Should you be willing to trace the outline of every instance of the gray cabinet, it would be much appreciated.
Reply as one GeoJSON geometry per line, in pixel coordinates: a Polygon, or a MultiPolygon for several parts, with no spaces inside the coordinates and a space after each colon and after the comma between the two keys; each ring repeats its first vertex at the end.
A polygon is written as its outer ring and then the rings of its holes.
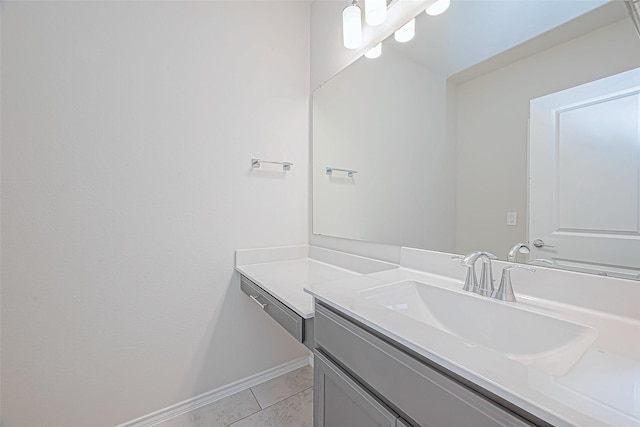
{"type": "MultiPolygon", "coordinates": [[[[323,359],[328,359],[336,366],[340,366],[340,372],[350,377],[384,405],[416,426],[439,427],[462,426],[485,427],[519,427],[539,425],[520,416],[476,391],[471,389],[412,355],[398,346],[391,344],[376,334],[364,329],[350,319],[316,302],[315,323],[316,356],[323,359]]],[[[321,417],[313,426],[322,427],[357,425],[361,427],[383,425],[374,423],[354,424],[347,423],[323,424],[321,417]]],[[[316,413],[322,413],[324,400],[315,402],[319,407],[316,413]]],[[[327,390],[316,389],[318,393],[327,394],[327,390]]],[[[403,425],[399,419],[398,426],[403,425]]]]}
{"type": "Polygon", "coordinates": [[[314,379],[315,383],[314,396],[314,426],[333,427],[357,426],[362,427],[396,427],[397,415],[380,402],[348,375],[342,371],[327,358],[316,352],[314,360],[314,379]]]}
{"type": "Polygon", "coordinates": [[[241,274],[241,290],[246,294],[257,304],[261,307],[263,311],[271,317],[300,342],[304,344],[311,349],[313,348],[313,318],[307,319],[300,316],[286,305],[257,284],[241,274]]]}

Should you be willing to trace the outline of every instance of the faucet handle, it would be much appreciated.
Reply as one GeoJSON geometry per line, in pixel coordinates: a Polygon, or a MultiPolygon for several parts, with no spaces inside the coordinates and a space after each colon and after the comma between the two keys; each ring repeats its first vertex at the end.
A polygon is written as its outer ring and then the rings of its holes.
{"type": "Polygon", "coordinates": [[[463,261],[466,257],[459,255],[455,255],[450,258],[453,260],[457,260],[461,261],[461,265],[467,268],[467,272],[463,288],[463,290],[467,291],[474,292],[478,285],[478,282],[474,266],[473,264],[469,265],[464,265],[463,261]]]}
{"type": "Polygon", "coordinates": [[[544,266],[548,266],[551,267],[556,266],[556,262],[555,261],[551,259],[537,258],[538,259],[533,259],[527,262],[527,264],[532,264],[530,265],[536,264],[544,266]]]}
{"type": "Polygon", "coordinates": [[[536,271],[535,269],[524,265],[509,265],[503,269],[502,274],[501,281],[498,289],[493,291],[491,295],[492,298],[510,302],[516,302],[516,298],[513,291],[510,273],[513,268],[518,268],[530,271],[532,274],[536,271]]]}

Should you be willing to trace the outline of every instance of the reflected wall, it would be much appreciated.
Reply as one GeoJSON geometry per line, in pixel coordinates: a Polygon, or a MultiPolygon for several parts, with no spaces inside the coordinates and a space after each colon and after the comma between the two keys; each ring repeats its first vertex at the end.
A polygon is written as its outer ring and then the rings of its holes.
{"type": "Polygon", "coordinates": [[[314,214],[313,231],[317,234],[383,242],[399,245],[437,248],[453,252],[455,243],[455,146],[447,143],[447,82],[444,78],[393,50],[389,50],[376,60],[362,58],[315,91],[313,108],[314,138],[313,198],[314,214]],[[357,170],[353,177],[338,171],[326,175],[326,166],[357,170]]]}

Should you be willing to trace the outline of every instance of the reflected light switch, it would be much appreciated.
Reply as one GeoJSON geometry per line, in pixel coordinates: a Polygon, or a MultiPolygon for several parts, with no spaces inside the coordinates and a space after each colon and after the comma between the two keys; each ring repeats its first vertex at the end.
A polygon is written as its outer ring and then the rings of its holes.
{"type": "Polygon", "coordinates": [[[516,226],[517,224],[517,212],[507,212],[506,217],[508,227],[509,226],[516,226]]]}

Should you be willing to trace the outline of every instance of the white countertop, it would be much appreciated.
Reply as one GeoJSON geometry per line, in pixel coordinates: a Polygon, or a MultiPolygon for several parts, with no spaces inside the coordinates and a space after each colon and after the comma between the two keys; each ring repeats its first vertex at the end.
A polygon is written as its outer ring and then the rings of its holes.
{"type": "MultiPolygon", "coordinates": [[[[593,341],[575,363],[565,367],[559,375],[553,376],[540,369],[520,363],[488,348],[467,343],[442,331],[367,300],[358,292],[387,284],[411,280],[460,292],[463,281],[402,267],[397,269],[337,281],[309,285],[307,291],[319,300],[341,311],[404,346],[552,424],[559,426],[640,426],[640,320],[522,295],[517,302],[528,310],[591,327],[597,332],[593,341]]],[[[485,322],[487,328],[517,328],[518,325],[497,325],[490,319],[477,318],[474,314],[462,312],[458,314],[470,322],[485,322]]],[[[496,304],[506,304],[498,301],[490,301],[496,304]]],[[[482,297],[470,294],[474,299],[482,297]]]]}
{"type": "Polygon", "coordinates": [[[310,318],[314,317],[313,297],[309,294],[304,292],[304,288],[312,287],[314,284],[356,276],[357,273],[308,258],[238,266],[236,270],[253,281],[290,308],[303,318],[310,318]]]}
{"type": "Polygon", "coordinates": [[[396,265],[340,252],[306,245],[295,246],[273,248],[242,250],[236,251],[236,270],[253,281],[286,305],[303,318],[310,318],[314,317],[313,297],[303,289],[318,284],[358,276],[364,273],[374,272],[397,267],[396,265]]]}

